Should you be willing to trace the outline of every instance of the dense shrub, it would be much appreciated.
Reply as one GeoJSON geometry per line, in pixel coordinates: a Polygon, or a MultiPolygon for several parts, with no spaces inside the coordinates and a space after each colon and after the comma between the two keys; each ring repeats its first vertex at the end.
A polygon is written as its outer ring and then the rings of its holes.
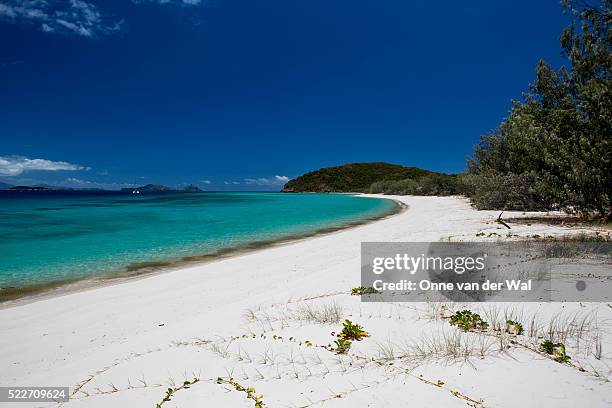
{"type": "Polygon", "coordinates": [[[373,183],[370,187],[370,193],[404,195],[435,195],[437,196],[452,195],[461,193],[461,188],[458,176],[453,175],[435,174],[412,179],[394,180],[386,180],[373,183]]]}
{"type": "Polygon", "coordinates": [[[611,214],[612,168],[612,50],[612,0],[605,0],[596,8],[582,3],[564,2],[576,20],[562,33],[561,42],[564,53],[568,58],[570,69],[555,70],[541,60],[537,67],[537,76],[523,102],[514,104],[507,119],[493,133],[483,136],[475,149],[474,157],[469,160],[467,174],[463,179],[468,194],[478,209],[562,209],[569,212],[609,218],[611,214]]]}
{"type": "Polygon", "coordinates": [[[546,210],[555,206],[544,198],[546,187],[539,182],[537,175],[532,173],[514,174],[511,173],[503,174],[492,172],[489,174],[467,174],[462,177],[462,183],[465,192],[471,199],[473,205],[479,209],[500,209],[523,210],[546,210]]]}

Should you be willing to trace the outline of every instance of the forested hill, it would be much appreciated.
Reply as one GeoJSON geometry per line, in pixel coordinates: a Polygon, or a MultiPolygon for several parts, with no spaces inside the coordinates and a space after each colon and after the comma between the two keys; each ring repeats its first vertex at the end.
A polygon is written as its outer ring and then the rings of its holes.
{"type": "Polygon", "coordinates": [[[333,167],[324,168],[311,172],[305,174],[287,182],[282,189],[283,192],[368,192],[371,185],[375,182],[390,180],[396,180],[415,179],[434,174],[433,172],[413,167],[409,167],[381,162],[372,162],[368,163],[351,163],[333,167]]]}

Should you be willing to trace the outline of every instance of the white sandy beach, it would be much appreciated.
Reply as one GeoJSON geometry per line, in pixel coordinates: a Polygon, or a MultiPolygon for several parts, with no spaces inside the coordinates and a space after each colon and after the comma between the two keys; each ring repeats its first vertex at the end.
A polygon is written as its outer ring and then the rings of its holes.
{"type": "MultiPolygon", "coordinates": [[[[419,362],[395,360],[405,343],[453,335],[458,331],[438,316],[435,306],[411,303],[397,304],[361,303],[358,296],[350,296],[350,289],[360,285],[360,243],[364,241],[405,241],[474,240],[479,231],[507,233],[495,220],[499,212],[473,210],[465,199],[453,197],[391,197],[405,203],[409,209],[391,217],[357,227],[165,273],[0,309],[0,386],[70,386],[73,397],[64,407],[154,407],[163,400],[167,387],[178,387],[186,380],[199,379],[190,388],[178,390],[162,407],[254,407],[256,402],[234,386],[216,381],[219,376],[256,389],[267,407],[345,406],[358,407],[461,407],[470,406],[503,407],[612,407],[612,337],[612,308],[606,304],[528,304],[496,305],[501,317],[511,309],[527,321],[536,313],[545,327],[554,316],[588,316],[596,334],[584,333],[583,343],[569,350],[574,366],[561,364],[519,344],[504,343],[505,353],[499,352],[499,338],[465,335],[461,340],[475,350],[468,360],[436,356],[419,362]],[[354,344],[349,354],[341,357],[319,346],[333,342],[332,332],[340,331],[341,323],[322,323],[304,318],[304,311],[334,305],[342,309],[342,316],[362,325],[372,336],[354,344]],[[602,353],[599,359],[591,355],[597,341],[601,339],[602,353]]],[[[514,235],[559,235],[574,232],[560,226],[512,225],[514,235]]],[[[469,305],[482,314],[494,304],[469,305]]],[[[9,407],[25,407],[29,404],[0,404],[9,407]]],[[[505,218],[523,214],[507,212],[505,218]]]]}

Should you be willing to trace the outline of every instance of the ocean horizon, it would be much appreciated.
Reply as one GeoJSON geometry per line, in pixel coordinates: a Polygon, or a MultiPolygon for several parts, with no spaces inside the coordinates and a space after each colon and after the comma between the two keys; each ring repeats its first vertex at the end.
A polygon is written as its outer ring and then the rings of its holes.
{"type": "Polygon", "coordinates": [[[173,263],[260,244],[312,234],[322,230],[340,228],[384,215],[392,211],[397,204],[390,200],[341,194],[292,194],[261,192],[222,192],[146,194],[137,196],[120,192],[49,191],[45,192],[0,192],[0,233],[3,238],[0,242],[0,293],[22,289],[87,279],[118,277],[154,266],[169,266],[173,263]]]}

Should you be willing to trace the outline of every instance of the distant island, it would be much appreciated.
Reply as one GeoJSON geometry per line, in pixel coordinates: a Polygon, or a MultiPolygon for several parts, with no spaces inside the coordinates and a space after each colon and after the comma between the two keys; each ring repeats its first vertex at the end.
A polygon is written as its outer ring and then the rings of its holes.
{"type": "MultiPolygon", "coordinates": [[[[203,192],[198,186],[191,184],[182,189],[178,189],[158,184],[148,184],[144,186],[124,188],[118,191],[125,193],[132,193],[136,191],[140,193],[177,193],[179,192],[192,193],[203,192]]],[[[29,186],[27,185],[21,185],[15,186],[5,183],[0,183],[0,190],[17,191],[78,191],[112,191],[99,188],[74,188],[41,184],[29,186]]]]}
{"type": "Polygon", "coordinates": [[[407,167],[399,165],[382,162],[366,162],[362,163],[350,163],[339,166],[323,168],[310,172],[291,180],[285,184],[282,190],[284,192],[367,192],[374,182],[385,180],[395,180],[412,179],[434,174],[433,172],[415,167],[407,167]]]}
{"type": "MultiPolygon", "coordinates": [[[[45,184],[27,185],[20,185],[14,186],[3,183],[3,185],[0,185],[0,189],[6,190],[19,191],[59,191],[74,190],[71,188],[58,186],[54,186],[45,184]]],[[[87,189],[90,190],[92,189],[87,189]]]]}
{"type": "Polygon", "coordinates": [[[144,192],[168,192],[174,190],[171,188],[163,185],[153,184],[149,184],[142,186],[138,187],[134,187],[122,188],[121,191],[126,192],[138,191],[143,193],[144,192]]]}
{"type": "Polygon", "coordinates": [[[13,186],[8,188],[9,190],[20,191],[37,191],[50,190],[49,188],[41,186],[13,186]]]}
{"type": "Polygon", "coordinates": [[[284,185],[281,192],[347,192],[401,194],[442,195],[457,194],[459,190],[457,175],[449,175],[413,167],[409,167],[382,162],[366,162],[362,163],[350,163],[339,166],[323,168],[310,172],[291,180],[284,185]]]}
{"type": "Polygon", "coordinates": [[[138,187],[126,188],[121,189],[122,192],[132,192],[137,191],[141,193],[156,193],[179,192],[200,192],[202,191],[198,186],[191,184],[183,189],[175,189],[164,185],[154,184],[149,184],[142,186],[138,187]]]}
{"type": "Polygon", "coordinates": [[[182,190],[185,192],[202,192],[202,191],[197,185],[191,184],[187,186],[182,190]]]}

